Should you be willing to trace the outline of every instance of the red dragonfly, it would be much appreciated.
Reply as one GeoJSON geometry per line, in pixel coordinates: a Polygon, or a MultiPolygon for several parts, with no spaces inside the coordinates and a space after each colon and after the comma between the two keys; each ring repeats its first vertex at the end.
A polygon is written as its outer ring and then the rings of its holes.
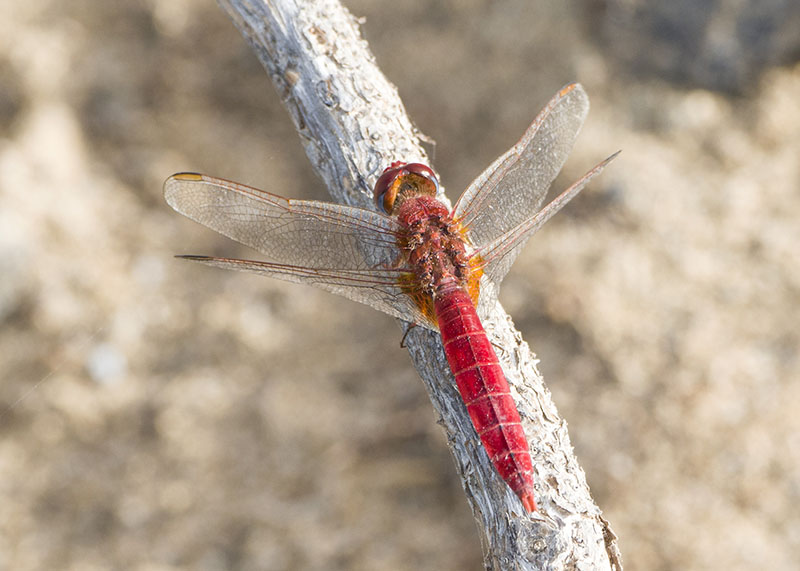
{"type": "Polygon", "coordinates": [[[436,198],[440,187],[434,172],[424,164],[395,162],[382,173],[374,187],[374,199],[382,213],[331,203],[288,199],[243,185],[195,173],[176,173],[165,182],[165,199],[176,211],[265,255],[266,262],[197,256],[181,256],[211,266],[245,271],[315,286],[372,306],[393,316],[440,332],[445,354],[473,424],[493,465],[529,513],[536,509],[532,461],[520,417],[501,366],[478,316],[496,302],[499,285],[526,241],[616,156],[601,162],[546,206],[540,208],[548,189],[568,156],[589,108],[588,96],[578,83],[558,91],[518,142],[474,180],[461,196],[452,212],[436,198]]]}

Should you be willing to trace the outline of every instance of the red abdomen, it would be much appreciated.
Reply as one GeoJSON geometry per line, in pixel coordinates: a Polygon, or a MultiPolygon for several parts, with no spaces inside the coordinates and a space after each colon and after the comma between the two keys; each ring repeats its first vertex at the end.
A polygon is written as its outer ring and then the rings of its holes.
{"type": "Polygon", "coordinates": [[[530,512],[535,510],[532,461],[516,405],[510,394],[510,389],[493,348],[488,340],[469,295],[459,287],[448,285],[438,289],[435,298],[435,310],[447,359],[473,424],[492,463],[506,483],[520,498],[526,510],[530,512]]]}

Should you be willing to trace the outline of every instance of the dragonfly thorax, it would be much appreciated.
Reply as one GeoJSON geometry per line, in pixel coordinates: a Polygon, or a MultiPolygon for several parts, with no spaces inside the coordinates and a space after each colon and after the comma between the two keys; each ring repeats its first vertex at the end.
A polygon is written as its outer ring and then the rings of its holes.
{"type": "Polygon", "coordinates": [[[446,206],[433,197],[422,196],[404,201],[397,212],[397,218],[404,230],[401,242],[411,268],[423,293],[432,296],[446,283],[461,287],[468,283],[470,270],[467,246],[457,224],[452,218],[446,206]]]}

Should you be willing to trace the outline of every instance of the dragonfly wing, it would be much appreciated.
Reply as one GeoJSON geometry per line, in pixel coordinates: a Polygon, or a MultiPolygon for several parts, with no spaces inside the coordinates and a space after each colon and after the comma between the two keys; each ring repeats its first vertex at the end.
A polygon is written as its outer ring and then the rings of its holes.
{"type": "Polygon", "coordinates": [[[164,186],[165,200],[178,212],[230,238],[255,249],[267,258],[263,262],[197,257],[191,258],[214,266],[253,272],[296,282],[307,283],[345,296],[395,316],[412,319],[419,313],[408,309],[415,304],[400,288],[409,271],[401,265],[401,253],[396,243],[398,224],[391,218],[365,210],[331,203],[287,199],[249,186],[200,174],[182,173],[168,178],[164,186]]]}
{"type": "Polygon", "coordinates": [[[302,284],[311,285],[365,304],[400,319],[413,322],[423,327],[436,330],[437,326],[415,304],[411,297],[398,286],[399,276],[402,272],[398,270],[330,271],[322,269],[303,268],[295,266],[285,266],[268,262],[199,256],[178,256],[181,258],[224,269],[242,271],[302,284]]]}
{"type": "Polygon", "coordinates": [[[552,182],[558,174],[566,160],[589,109],[588,97],[580,84],[570,84],[557,93],[539,114],[520,140],[510,150],[500,157],[472,182],[459,199],[454,210],[455,217],[467,228],[473,244],[480,247],[491,242],[530,218],[540,207],[552,182]]]}
{"type": "Polygon", "coordinates": [[[230,238],[255,249],[265,256],[269,262],[314,268],[344,269],[357,270],[394,265],[400,253],[395,241],[399,226],[393,219],[367,210],[331,203],[287,199],[249,186],[200,174],[180,173],[168,178],[164,186],[165,200],[178,212],[230,238]]]}
{"type": "Polygon", "coordinates": [[[480,257],[481,263],[477,266],[483,270],[483,281],[479,301],[479,306],[483,307],[489,304],[493,304],[497,297],[500,284],[528,239],[548,220],[578,194],[588,182],[602,171],[619,153],[618,151],[594,167],[553,200],[535,214],[520,224],[477,251],[476,255],[480,257]]]}

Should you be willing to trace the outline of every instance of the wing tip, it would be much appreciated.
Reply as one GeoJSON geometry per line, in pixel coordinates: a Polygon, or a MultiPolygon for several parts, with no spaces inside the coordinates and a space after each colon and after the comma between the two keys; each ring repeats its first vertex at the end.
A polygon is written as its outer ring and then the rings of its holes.
{"type": "Polygon", "coordinates": [[[584,90],[581,84],[577,82],[573,82],[568,84],[561,88],[557,95],[558,97],[562,97],[574,90],[577,89],[584,91],[584,90]]]}
{"type": "Polygon", "coordinates": [[[180,181],[199,181],[203,180],[204,176],[202,174],[194,172],[180,172],[174,174],[166,180],[170,181],[172,179],[180,181]]]}
{"type": "Polygon", "coordinates": [[[622,153],[622,149],[618,150],[612,154],[599,164],[600,167],[604,167],[607,165],[615,159],[622,153]]]}
{"type": "Polygon", "coordinates": [[[569,97],[580,101],[580,109],[578,116],[584,121],[588,113],[590,104],[588,94],[580,83],[575,82],[566,85],[552,98],[550,103],[546,108],[546,109],[554,107],[558,103],[569,97]]]}
{"type": "Polygon", "coordinates": [[[172,175],[166,179],[163,185],[163,193],[166,201],[171,207],[179,211],[177,199],[181,184],[187,182],[193,183],[200,182],[206,179],[203,174],[192,172],[180,172],[172,175]]]}

